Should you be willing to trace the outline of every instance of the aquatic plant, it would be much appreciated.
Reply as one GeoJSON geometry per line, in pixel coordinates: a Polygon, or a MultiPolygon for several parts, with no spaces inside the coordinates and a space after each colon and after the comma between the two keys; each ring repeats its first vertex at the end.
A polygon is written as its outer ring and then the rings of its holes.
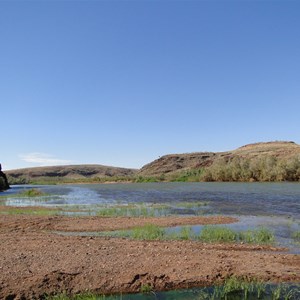
{"type": "Polygon", "coordinates": [[[214,287],[212,291],[208,295],[205,299],[212,300],[223,299],[221,300],[237,299],[241,300],[254,299],[291,300],[298,300],[300,295],[300,289],[299,285],[287,284],[283,283],[278,285],[274,285],[255,279],[240,278],[233,276],[226,279],[223,285],[214,287]]]}
{"type": "MultiPolygon", "coordinates": [[[[210,287],[205,287],[193,290],[194,299],[201,300],[248,300],[252,299],[271,300],[300,300],[300,286],[296,284],[290,284],[284,283],[277,285],[264,282],[258,279],[232,276],[225,279],[222,285],[218,285],[210,287]]],[[[131,294],[119,295],[97,295],[89,293],[70,296],[64,293],[59,295],[45,297],[46,300],[105,300],[132,299],[131,294]]],[[[153,299],[161,299],[160,296],[155,293],[150,283],[141,284],[140,293],[153,293],[153,299]]],[[[166,295],[162,295],[162,299],[181,299],[179,294],[169,291],[169,292],[162,293],[166,295]]],[[[148,296],[138,295],[142,298],[148,298],[148,296]]]]}
{"type": "Polygon", "coordinates": [[[201,241],[208,242],[233,242],[237,240],[237,233],[233,230],[227,227],[222,226],[218,226],[209,225],[205,226],[204,226],[200,233],[199,238],[201,241]]]}
{"type": "Polygon", "coordinates": [[[149,293],[153,290],[152,289],[151,285],[147,284],[142,284],[140,288],[140,292],[143,293],[149,293]]]}
{"type": "Polygon", "coordinates": [[[274,240],[274,234],[269,230],[263,227],[257,229],[244,231],[240,232],[239,235],[238,239],[241,241],[248,243],[267,244],[272,243],[274,240]]]}
{"type": "Polygon", "coordinates": [[[61,209],[57,208],[45,208],[25,207],[27,208],[21,207],[12,207],[8,206],[4,210],[0,212],[1,214],[18,215],[22,214],[23,215],[35,215],[44,216],[55,215],[59,215],[63,213],[61,209]]]}
{"type": "Polygon", "coordinates": [[[131,232],[131,233],[130,237],[134,239],[145,240],[157,240],[164,239],[165,237],[165,230],[156,225],[152,224],[146,224],[146,225],[138,227],[135,227],[131,232]]]}
{"type": "Polygon", "coordinates": [[[182,208],[196,208],[206,206],[208,205],[208,202],[200,201],[196,201],[190,202],[192,201],[188,201],[186,202],[176,202],[174,205],[174,206],[182,208]]]}
{"type": "Polygon", "coordinates": [[[239,232],[224,226],[207,225],[203,227],[202,231],[200,232],[199,239],[205,242],[243,242],[247,243],[268,244],[273,243],[275,239],[274,234],[266,228],[260,228],[252,230],[244,231],[239,232]]]}
{"type": "Polygon", "coordinates": [[[130,205],[122,205],[107,207],[103,207],[98,210],[97,213],[98,216],[105,216],[110,217],[117,216],[138,217],[143,216],[141,217],[145,217],[164,216],[168,214],[168,213],[165,207],[166,206],[150,206],[145,204],[141,204],[132,205],[134,204],[130,205]]]}
{"type": "Polygon", "coordinates": [[[46,300],[103,300],[107,298],[104,295],[98,296],[94,294],[90,293],[81,294],[70,296],[66,295],[68,294],[63,293],[63,294],[51,296],[46,296],[46,300]]]}
{"type": "Polygon", "coordinates": [[[294,233],[293,231],[292,238],[295,239],[296,241],[300,241],[300,231],[295,231],[294,233]]]}
{"type": "Polygon", "coordinates": [[[195,238],[194,232],[193,231],[191,227],[192,226],[183,226],[179,232],[179,233],[176,239],[185,240],[190,240],[195,238]]]}
{"type": "Polygon", "coordinates": [[[26,190],[25,190],[18,194],[16,194],[16,196],[29,197],[37,197],[46,196],[47,194],[38,189],[34,188],[26,190]]]}

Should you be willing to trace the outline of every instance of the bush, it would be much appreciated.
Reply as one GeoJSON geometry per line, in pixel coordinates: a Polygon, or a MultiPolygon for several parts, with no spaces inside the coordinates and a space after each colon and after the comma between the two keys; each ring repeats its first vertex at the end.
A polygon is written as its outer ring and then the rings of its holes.
{"type": "Polygon", "coordinates": [[[201,177],[201,180],[206,181],[238,181],[242,182],[247,181],[259,181],[263,182],[284,181],[300,181],[300,160],[297,156],[287,159],[277,158],[273,156],[264,156],[250,159],[248,158],[237,157],[231,158],[223,158],[215,161],[210,167],[206,168],[201,177]]]}

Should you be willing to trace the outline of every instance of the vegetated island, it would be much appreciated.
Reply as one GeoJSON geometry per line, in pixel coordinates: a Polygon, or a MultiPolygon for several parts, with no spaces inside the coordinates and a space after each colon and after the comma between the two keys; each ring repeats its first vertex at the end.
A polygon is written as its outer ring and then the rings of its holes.
{"type": "Polygon", "coordinates": [[[147,164],[140,169],[119,168],[99,165],[78,165],[47,167],[27,168],[7,171],[8,179],[11,184],[39,183],[86,183],[91,182],[95,183],[108,182],[148,182],[171,181],[226,181],[249,182],[300,181],[300,145],[290,141],[273,141],[275,142],[254,143],[243,146],[235,150],[223,152],[200,152],[180,154],[171,154],[163,156],[156,160],[147,164]]]}

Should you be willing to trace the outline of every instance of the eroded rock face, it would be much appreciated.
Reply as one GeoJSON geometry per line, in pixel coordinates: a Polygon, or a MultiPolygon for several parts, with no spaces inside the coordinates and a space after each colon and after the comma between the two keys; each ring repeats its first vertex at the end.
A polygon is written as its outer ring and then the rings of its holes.
{"type": "Polygon", "coordinates": [[[0,191],[6,190],[10,188],[7,178],[4,172],[2,172],[2,167],[0,163],[0,191]]]}

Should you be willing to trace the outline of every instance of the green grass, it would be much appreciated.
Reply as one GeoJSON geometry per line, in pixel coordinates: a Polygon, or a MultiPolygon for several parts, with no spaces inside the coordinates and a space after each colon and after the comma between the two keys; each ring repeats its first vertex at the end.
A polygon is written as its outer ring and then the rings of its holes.
{"type": "Polygon", "coordinates": [[[199,238],[201,241],[208,242],[233,242],[237,240],[237,232],[229,228],[225,227],[209,225],[208,226],[204,226],[200,233],[199,238]]]}
{"type": "Polygon", "coordinates": [[[123,205],[108,207],[103,207],[98,210],[97,213],[98,216],[102,216],[113,217],[117,216],[138,217],[145,217],[164,216],[168,215],[168,208],[166,208],[166,206],[139,204],[135,204],[137,205],[123,205]]]}
{"type": "Polygon", "coordinates": [[[88,294],[81,294],[77,295],[69,296],[65,294],[63,294],[52,296],[48,296],[44,299],[49,300],[103,300],[107,298],[104,295],[100,296],[95,295],[91,293],[86,293],[88,294]]]}
{"type": "Polygon", "coordinates": [[[242,232],[239,233],[239,240],[247,243],[266,244],[268,244],[273,243],[275,238],[274,237],[273,233],[267,229],[262,227],[254,230],[250,230],[242,232]]]}
{"type": "Polygon", "coordinates": [[[62,214],[62,210],[60,209],[52,209],[42,208],[38,208],[30,207],[32,208],[14,207],[7,207],[7,209],[3,211],[1,211],[1,214],[18,215],[34,215],[45,216],[56,215],[60,215],[62,214]]]}
{"type": "MultiPolygon", "coordinates": [[[[256,299],[267,300],[300,300],[300,288],[299,284],[290,284],[282,283],[278,285],[274,285],[255,279],[242,278],[231,276],[226,279],[222,284],[222,285],[210,287],[204,287],[196,294],[194,299],[199,300],[252,300],[256,299]]],[[[89,293],[85,294],[69,296],[65,294],[45,297],[46,300],[101,300],[108,299],[112,300],[123,299],[131,299],[130,295],[116,295],[110,296],[100,295],[98,296],[94,294],[89,293]]],[[[140,293],[148,293],[152,292],[154,296],[150,299],[156,299],[155,293],[150,283],[142,284],[140,288],[140,293]]],[[[169,298],[166,292],[166,299],[182,299],[180,298],[176,298],[176,294],[172,293],[173,297],[169,298]]]]}
{"type": "Polygon", "coordinates": [[[152,289],[151,285],[147,284],[142,284],[140,290],[141,293],[149,293],[153,290],[152,289]]]}
{"type": "Polygon", "coordinates": [[[7,199],[8,198],[28,197],[38,197],[47,196],[48,194],[41,191],[41,190],[34,188],[30,189],[26,189],[23,191],[19,193],[7,195],[1,196],[0,197],[1,198],[7,199]]]}
{"type": "Polygon", "coordinates": [[[34,188],[27,190],[25,190],[22,192],[18,194],[16,194],[16,196],[29,197],[37,197],[46,196],[47,194],[38,189],[34,188]]]}
{"type": "Polygon", "coordinates": [[[191,227],[192,226],[183,226],[178,232],[170,233],[165,235],[165,238],[169,240],[195,240],[196,238],[196,237],[191,227]]]}
{"type": "Polygon", "coordinates": [[[274,285],[258,280],[254,279],[240,278],[233,276],[226,279],[223,285],[212,287],[214,288],[204,288],[199,295],[198,300],[246,300],[250,299],[252,300],[256,299],[267,300],[298,300],[300,296],[300,289],[299,285],[284,284],[274,285]]]}
{"type": "Polygon", "coordinates": [[[174,206],[182,208],[187,208],[187,209],[191,208],[189,209],[197,208],[205,206],[209,205],[208,204],[208,202],[204,202],[200,201],[191,202],[187,201],[189,202],[178,202],[174,204],[174,206]]]}
{"type": "Polygon", "coordinates": [[[294,240],[299,241],[300,241],[300,231],[295,231],[294,233],[293,231],[292,237],[294,240]]]}
{"type": "Polygon", "coordinates": [[[165,230],[153,224],[146,224],[146,225],[138,227],[133,228],[133,229],[130,236],[131,238],[141,240],[161,240],[165,238],[166,234],[165,235],[165,230]]]}
{"type": "Polygon", "coordinates": [[[264,228],[260,228],[253,230],[243,231],[241,232],[235,231],[227,227],[221,226],[208,225],[204,227],[200,233],[199,238],[201,241],[208,242],[243,242],[248,243],[265,244],[269,244],[273,243],[275,239],[273,233],[268,230],[269,229],[264,228]]]}
{"type": "Polygon", "coordinates": [[[148,225],[140,226],[136,227],[131,230],[123,230],[116,232],[112,233],[108,232],[107,235],[117,236],[122,237],[141,240],[198,240],[204,242],[208,242],[215,243],[213,242],[226,243],[230,242],[232,243],[236,242],[240,242],[256,244],[270,244],[274,242],[274,236],[269,230],[262,228],[242,232],[236,231],[224,226],[208,225],[203,227],[202,231],[200,232],[199,236],[196,236],[191,226],[182,226],[180,230],[174,232],[168,233],[165,229],[153,224],[146,224],[148,225]]]}
{"type": "Polygon", "coordinates": [[[177,208],[181,208],[190,209],[194,210],[194,214],[198,214],[199,207],[200,208],[207,205],[207,202],[178,202],[176,203],[156,203],[152,204],[148,203],[144,203],[125,205],[119,205],[106,207],[102,207],[98,209],[97,214],[99,216],[105,216],[109,217],[118,216],[139,217],[139,216],[143,217],[166,216],[172,214],[172,209],[177,208]]]}

